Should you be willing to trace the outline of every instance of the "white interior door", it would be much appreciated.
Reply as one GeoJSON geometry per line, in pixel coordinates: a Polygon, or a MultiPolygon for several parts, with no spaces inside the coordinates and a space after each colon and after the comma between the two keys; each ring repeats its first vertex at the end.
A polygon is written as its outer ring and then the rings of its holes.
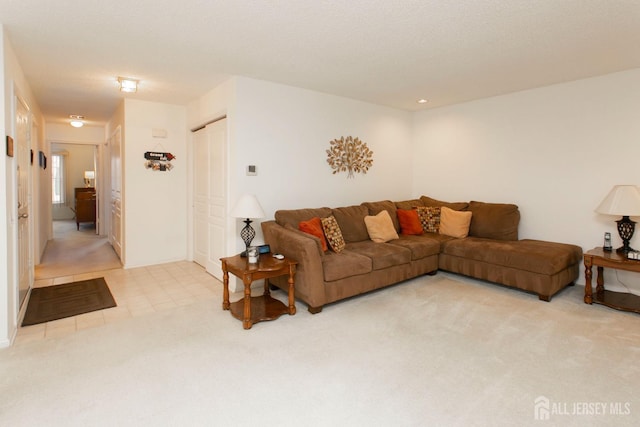
{"type": "Polygon", "coordinates": [[[31,190],[31,176],[30,169],[31,165],[30,144],[30,129],[29,110],[19,97],[16,103],[16,139],[15,143],[17,154],[18,212],[18,263],[19,305],[21,306],[33,282],[33,259],[31,231],[32,227],[31,190]]]}
{"type": "Polygon", "coordinates": [[[119,258],[122,260],[122,177],[121,146],[121,129],[119,126],[111,137],[110,144],[111,185],[110,210],[110,221],[109,240],[119,258]]]}
{"type": "Polygon", "coordinates": [[[222,281],[222,272],[220,258],[225,257],[226,239],[226,214],[227,210],[226,201],[226,118],[213,123],[198,131],[194,135],[194,259],[199,264],[215,277],[222,281]]]}

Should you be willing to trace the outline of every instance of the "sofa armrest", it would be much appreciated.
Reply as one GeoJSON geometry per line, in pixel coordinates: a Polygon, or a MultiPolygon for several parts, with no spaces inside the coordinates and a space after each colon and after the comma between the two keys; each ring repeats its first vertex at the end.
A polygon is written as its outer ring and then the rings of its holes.
{"type": "MultiPolygon", "coordinates": [[[[270,245],[272,252],[282,254],[298,262],[295,278],[295,290],[296,296],[312,307],[320,307],[325,304],[326,299],[325,295],[322,259],[324,255],[316,238],[294,229],[286,228],[273,221],[266,221],[261,223],[265,242],[270,245]]],[[[286,282],[280,283],[277,277],[273,282],[278,285],[286,286],[286,282]]]]}

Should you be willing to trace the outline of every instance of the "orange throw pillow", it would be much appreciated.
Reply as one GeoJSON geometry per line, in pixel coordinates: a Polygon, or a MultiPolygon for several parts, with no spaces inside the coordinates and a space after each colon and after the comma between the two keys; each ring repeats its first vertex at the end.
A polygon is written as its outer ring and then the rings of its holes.
{"type": "Polygon", "coordinates": [[[298,227],[300,231],[316,236],[320,239],[321,245],[323,251],[327,251],[328,249],[327,241],[325,237],[321,221],[319,217],[314,217],[307,221],[300,222],[298,227]]]}
{"type": "Polygon", "coordinates": [[[398,209],[397,212],[398,219],[400,224],[401,234],[406,235],[421,235],[424,233],[419,216],[417,210],[412,209],[408,210],[398,209]]]}

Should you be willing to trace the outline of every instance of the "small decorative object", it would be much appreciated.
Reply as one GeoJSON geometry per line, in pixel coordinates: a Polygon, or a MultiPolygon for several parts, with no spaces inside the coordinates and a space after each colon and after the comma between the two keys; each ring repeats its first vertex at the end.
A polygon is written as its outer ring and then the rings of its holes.
{"type": "Polygon", "coordinates": [[[606,232],[604,234],[604,241],[603,250],[607,252],[611,252],[612,251],[611,234],[612,233],[606,232]]]}
{"type": "Polygon", "coordinates": [[[247,249],[247,254],[248,262],[251,264],[256,264],[258,261],[258,255],[259,257],[258,251],[258,247],[254,246],[249,246],[247,249]]]}
{"type": "Polygon", "coordinates": [[[170,171],[174,166],[169,162],[176,158],[173,154],[166,152],[155,152],[149,151],[144,153],[144,157],[148,161],[144,164],[146,168],[151,169],[155,171],[170,171]]]}
{"type": "Polygon", "coordinates": [[[12,157],[14,156],[14,150],[13,139],[12,137],[7,135],[6,138],[6,148],[7,156],[12,157]]]}
{"type": "Polygon", "coordinates": [[[640,252],[636,251],[631,251],[627,253],[627,258],[630,259],[636,260],[640,260],[640,252]]]}
{"type": "Polygon", "coordinates": [[[622,216],[622,219],[616,221],[619,234],[623,242],[623,246],[617,249],[617,252],[626,254],[634,250],[630,247],[629,243],[634,233],[635,225],[635,221],[630,220],[629,216],[640,216],[640,192],[637,186],[633,185],[615,185],[606,197],[596,209],[597,213],[608,215],[622,216]]]}
{"type": "Polygon", "coordinates": [[[348,172],[348,178],[354,178],[354,172],[365,174],[372,165],[373,161],[373,152],[368,148],[367,144],[363,142],[357,137],[348,136],[330,141],[330,148],[326,151],[328,156],[327,161],[333,170],[333,174],[346,171],[348,172]]]}
{"type": "Polygon", "coordinates": [[[244,194],[237,202],[233,209],[231,210],[230,215],[237,218],[245,218],[245,227],[241,230],[240,234],[245,244],[247,252],[253,239],[255,236],[255,231],[251,226],[251,218],[261,218],[265,216],[264,212],[255,195],[244,194]]]}

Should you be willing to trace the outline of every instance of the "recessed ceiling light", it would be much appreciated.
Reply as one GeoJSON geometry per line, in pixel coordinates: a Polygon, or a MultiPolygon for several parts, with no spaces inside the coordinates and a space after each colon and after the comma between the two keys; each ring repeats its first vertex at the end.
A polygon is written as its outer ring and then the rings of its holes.
{"type": "Polygon", "coordinates": [[[421,99],[417,100],[417,103],[422,104],[424,104],[428,102],[428,100],[424,99],[421,99]]]}
{"type": "Polygon", "coordinates": [[[70,115],[70,122],[71,126],[78,128],[82,127],[84,125],[83,118],[84,120],[84,116],[78,115],[70,115]]]}
{"type": "Polygon", "coordinates": [[[118,77],[118,81],[120,85],[120,90],[123,92],[134,93],[138,90],[137,89],[138,80],[137,80],[130,78],[122,77],[118,77]]]}

